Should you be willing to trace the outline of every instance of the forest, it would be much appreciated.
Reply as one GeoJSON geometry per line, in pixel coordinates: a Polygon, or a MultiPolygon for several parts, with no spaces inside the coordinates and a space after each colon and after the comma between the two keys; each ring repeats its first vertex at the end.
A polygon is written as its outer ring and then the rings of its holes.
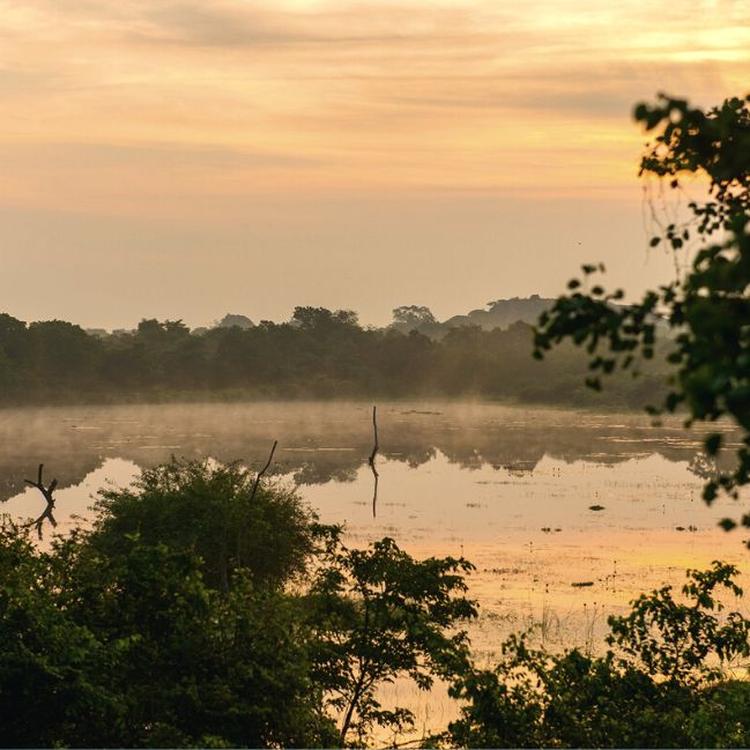
{"type": "Polygon", "coordinates": [[[659,397],[661,379],[655,366],[637,377],[619,377],[603,398],[585,387],[586,366],[573,346],[562,346],[542,363],[529,357],[533,339],[533,326],[521,321],[507,327],[485,330],[476,325],[447,328],[437,337],[396,327],[368,328],[360,325],[354,312],[297,306],[289,322],[279,324],[265,321],[254,327],[224,326],[192,331],[180,321],[142,320],[134,331],[95,336],[70,323],[58,320],[27,323],[0,313],[0,404],[50,404],[68,402],[109,402],[280,398],[471,397],[569,405],[634,406],[659,397]]]}

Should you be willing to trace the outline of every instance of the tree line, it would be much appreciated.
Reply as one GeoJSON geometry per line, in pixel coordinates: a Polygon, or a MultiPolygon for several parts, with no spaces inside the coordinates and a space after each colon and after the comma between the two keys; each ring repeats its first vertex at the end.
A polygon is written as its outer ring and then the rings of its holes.
{"type": "Polygon", "coordinates": [[[534,328],[520,321],[504,329],[484,330],[477,326],[452,327],[438,339],[411,329],[362,327],[353,311],[297,306],[290,320],[281,324],[265,321],[253,327],[225,326],[192,331],[181,321],[142,320],[134,331],[93,336],[75,324],[58,320],[28,323],[0,313],[0,403],[53,403],[71,401],[154,401],[174,399],[237,398],[428,397],[478,397],[548,403],[637,405],[658,393],[658,379],[653,375],[621,378],[605,398],[597,398],[582,385],[586,369],[573,346],[562,346],[542,364],[529,358],[534,328]]]}

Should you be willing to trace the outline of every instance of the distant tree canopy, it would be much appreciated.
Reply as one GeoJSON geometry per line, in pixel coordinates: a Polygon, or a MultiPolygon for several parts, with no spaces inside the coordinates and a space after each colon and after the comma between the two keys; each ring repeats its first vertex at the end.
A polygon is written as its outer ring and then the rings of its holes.
{"type": "Polygon", "coordinates": [[[306,330],[312,330],[322,333],[358,326],[358,315],[352,310],[342,310],[332,311],[322,307],[296,306],[292,316],[292,324],[296,324],[306,330]]]}
{"type": "MultiPolygon", "coordinates": [[[[669,219],[650,241],[652,248],[662,244],[677,254],[695,239],[695,252],[690,266],[683,276],[647,292],[640,303],[621,306],[622,289],[609,293],[599,284],[589,285],[589,278],[602,268],[584,265],[584,280],[574,279],[568,284],[571,293],[558,299],[550,311],[541,316],[535,340],[539,358],[565,340],[586,348],[590,358],[590,387],[601,388],[600,374],[636,368],[644,360],[654,360],[660,333],[671,375],[670,386],[661,404],[650,409],[655,413],[685,409],[688,426],[695,421],[713,422],[728,416],[744,431],[733,472],[717,473],[705,484],[704,499],[711,503],[721,488],[735,495],[738,488],[750,483],[750,228],[750,99],[732,98],[707,111],[689,106],[688,101],[660,96],[655,105],[641,104],[635,108],[635,119],[656,135],[641,161],[641,174],[667,178],[670,188],[681,193],[685,176],[698,175],[708,191],[704,200],[687,203],[687,218],[681,223],[669,219]]],[[[722,434],[716,431],[704,440],[707,454],[716,456],[722,445],[722,434]]],[[[728,518],[722,523],[728,530],[737,524],[728,518]]],[[[750,528],[750,513],[740,523],[750,528]]]]}
{"type": "Polygon", "coordinates": [[[392,326],[401,331],[407,333],[426,325],[431,325],[437,322],[435,317],[432,312],[428,307],[420,305],[405,305],[392,309],[393,321],[392,326]]]}
{"type": "MultiPolygon", "coordinates": [[[[216,327],[191,332],[181,320],[141,320],[135,331],[89,335],[76,325],[59,321],[27,324],[4,314],[0,316],[0,403],[51,403],[68,401],[159,400],[182,398],[211,398],[450,397],[469,396],[573,404],[597,402],[581,383],[584,367],[571,346],[559,351],[548,362],[540,365],[531,358],[532,328],[524,322],[488,331],[474,325],[441,328],[437,338],[412,330],[362,328],[355,312],[317,307],[296,307],[289,322],[239,326],[231,315],[216,327]]],[[[634,382],[624,379],[621,388],[598,403],[626,406],[655,395],[653,378],[634,382]]],[[[395,311],[402,322],[435,319],[426,307],[406,306],[395,311]]]]}
{"type": "Polygon", "coordinates": [[[244,329],[251,328],[255,325],[247,316],[239,314],[226,314],[221,320],[216,323],[216,327],[227,328],[236,327],[244,329]]]}

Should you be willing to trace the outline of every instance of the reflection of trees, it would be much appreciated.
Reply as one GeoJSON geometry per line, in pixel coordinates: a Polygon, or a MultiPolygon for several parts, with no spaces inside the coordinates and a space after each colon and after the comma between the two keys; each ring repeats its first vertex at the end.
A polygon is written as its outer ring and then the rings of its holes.
{"type": "Polygon", "coordinates": [[[697,477],[705,481],[717,478],[722,470],[726,470],[727,464],[731,464],[726,453],[717,457],[711,457],[701,451],[692,456],[688,465],[688,470],[697,477]]]}
{"type": "MultiPolygon", "coordinates": [[[[23,479],[41,461],[53,462],[61,488],[78,483],[107,457],[125,458],[141,466],[154,466],[173,454],[190,458],[209,455],[223,461],[241,459],[258,470],[267,458],[269,442],[280,440],[270,473],[292,474],[297,483],[320,484],[330,481],[353,481],[373,450],[370,406],[355,404],[257,404],[136,406],[22,410],[5,411],[0,422],[0,499],[10,498],[23,490],[23,479]]],[[[463,469],[490,466],[515,473],[530,473],[546,454],[568,462],[582,460],[611,465],[640,455],[657,453],[672,461],[688,461],[694,474],[713,469],[697,455],[702,437],[697,430],[687,434],[678,423],[653,429],[642,416],[596,416],[584,412],[510,409],[506,407],[444,404],[430,411],[416,411],[397,404],[379,408],[380,452],[387,459],[401,461],[414,468],[433,460],[438,451],[463,469]]]]}
{"type": "Polygon", "coordinates": [[[359,462],[356,466],[348,466],[342,467],[310,461],[301,466],[293,475],[294,481],[298,484],[306,484],[310,485],[326,483],[330,481],[343,482],[353,482],[357,476],[357,470],[363,462],[359,462]]]}
{"type": "Polygon", "coordinates": [[[435,446],[431,445],[416,445],[403,452],[392,450],[382,450],[383,455],[391,459],[406,462],[410,468],[416,468],[423,464],[428,462],[436,457],[437,453],[435,446]]]}
{"type": "Polygon", "coordinates": [[[103,461],[98,455],[87,455],[75,456],[64,454],[57,454],[44,450],[44,446],[39,446],[41,452],[37,453],[3,455],[0,459],[0,503],[23,492],[27,486],[24,481],[24,477],[29,473],[33,473],[38,463],[38,456],[48,460],[49,464],[54,464],[54,469],[58,479],[58,488],[64,488],[80,484],[83,479],[102,465],[103,461]]]}

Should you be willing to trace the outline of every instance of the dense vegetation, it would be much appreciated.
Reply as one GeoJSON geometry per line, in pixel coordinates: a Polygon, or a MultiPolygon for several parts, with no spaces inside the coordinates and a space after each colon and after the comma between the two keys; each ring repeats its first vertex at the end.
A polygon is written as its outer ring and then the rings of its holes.
{"type": "Polygon", "coordinates": [[[734,581],[735,567],[715,562],[709,571],[688,571],[688,582],[683,588],[684,601],[676,599],[670,585],[638,598],[627,616],[610,616],[609,650],[599,658],[575,649],[556,654],[529,647],[526,634],[511,637],[503,646],[503,658],[493,670],[470,668],[455,680],[451,694],[466,701],[459,720],[451,724],[444,738],[449,746],[472,747],[747,747],[750,742],[750,682],[731,678],[728,666],[750,655],[750,621],[735,611],[720,620],[722,604],[715,590],[728,589],[734,596],[743,594],[734,581]]]}
{"type": "Polygon", "coordinates": [[[136,488],[102,493],[93,527],[54,540],[48,552],[33,545],[29,528],[5,520],[0,531],[0,736],[2,746],[151,746],[327,746],[362,743],[374,726],[406,727],[412,718],[405,708],[381,708],[376,693],[379,686],[396,675],[409,675],[423,688],[466,658],[465,635],[453,626],[475,615],[461,576],[471,565],[459,559],[415,561],[387,538],[366,550],[349,550],[341,544],[339,528],[320,525],[295,494],[275,486],[254,487],[253,476],[235,466],[175,462],[144,472],[136,488]]]}
{"type": "MultiPolygon", "coordinates": [[[[582,384],[585,367],[572,346],[560,351],[541,365],[530,358],[532,327],[523,323],[488,331],[475,326],[451,328],[437,339],[415,331],[404,333],[397,328],[371,329],[360,327],[353,312],[297,307],[290,322],[279,324],[264,322],[255,327],[223,326],[193,333],[179,321],[142,320],[135,331],[106,336],[92,336],[79,327],[59,320],[27,324],[0,313],[0,403],[52,403],[64,401],[149,401],[182,398],[292,398],[446,396],[472,396],[575,404],[597,402],[582,384]]],[[[637,379],[625,378],[605,402],[621,405],[638,404],[659,394],[654,376],[637,379]]]]}
{"type": "MultiPolygon", "coordinates": [[[[570,281],[569,292],[542,314],[535,334],[536,358],[543,359],[564,341],[585,348],[589,356],[589,388],[602,390],[601,376],[637,368],[659,354],[660,338],[666,338],[667,360],[672,369],[662,407],[648,407],[653,414],[685,408],[687,428],[697,421],[712,422],[728,416],[740,427],[741,439],[733,469],[710,471],[703,498],[711,503],[721,488],[739,498],[739,489],[750,484],[750,128],[750,97],[730,99],[707,112],[662,95],[654,106],[640,104],[634,114],[654,136],[641,163],[641,173],[669,179],[670,189],[679,190],[686,175],[699,175],[708,187],[708,199],[688,202],[686,219],[667,221],[651,241],[652,248],[664,243],[672,253],[681,252],[696,235],[700,241],[685,275],[646,293],[641,303],[622,305],[623,290],[608,291],[590,279],[604,267],[584,265],[584,278],[570,281]]],[[[677,602],[670,586],[640,597],[627,617],[610,617],[609,652],[594,659],[575,650],[558,655],[528,648],[523,635],[506,643],[504,659],[492,670],[472,670],[454,683],[453,694],[469,702],[447,734],[451,744],[482,746],[745,747],[749,745],[750,688],[744,662],[739,670],[740,680],[731,679],[719,666],[750,656],[750,622],[736,611],[721,619],[717,588],[741,594],[733,579],[735,568],[717,562],[708,572],[691,571],[683,592],[688,602],[677,602]]],[[[724,435],[715,431],[704,440],[708,456],[718,455],[724,435]]],[[[722,526],[730,531],[738,522],[725,518],[722,526]]],[[[750,528],[750,514],[743,515],[741,524],[750,528]]]]}
{"type": "Polygon", "coordinates": [[[501,663],[490,670],[473,662],[463,625],[477,614],[463,578],[473,567],[462,558],[415,560],[386,538],[365,549],[347,549],[338,528],[321,525],[293,492],[274,484],[254,487],[253,477],[237,466],[174,462],[145,472],[135,488],[102,491],[93,526],[56,539],[46,552],[33,543],[29,528],[5,519],[0,531],[0,745],[7,747],[154,747],[365,746],[374,736],[403,738],[414,718],[405,706],[381,705],[379,688],[398,678],[410,678],[418,689],[429,689],[439,677],[462,704],[460,719],[422,741],[427,745],[505,747],[551,746],[732,747],[750,743],[750,683],[730,678],[729,668],[749,653],[750,622],[737,612],[722,613],[717,589],[739,597],[734,568],[717,563],[707,572],[692,571],[682,600],[668,587],[639,598],[628,616],[610,618],[610,651],[598,658],[574,649],[555,656],[529,647],[525,634],[508,640],[501,663]]]}

